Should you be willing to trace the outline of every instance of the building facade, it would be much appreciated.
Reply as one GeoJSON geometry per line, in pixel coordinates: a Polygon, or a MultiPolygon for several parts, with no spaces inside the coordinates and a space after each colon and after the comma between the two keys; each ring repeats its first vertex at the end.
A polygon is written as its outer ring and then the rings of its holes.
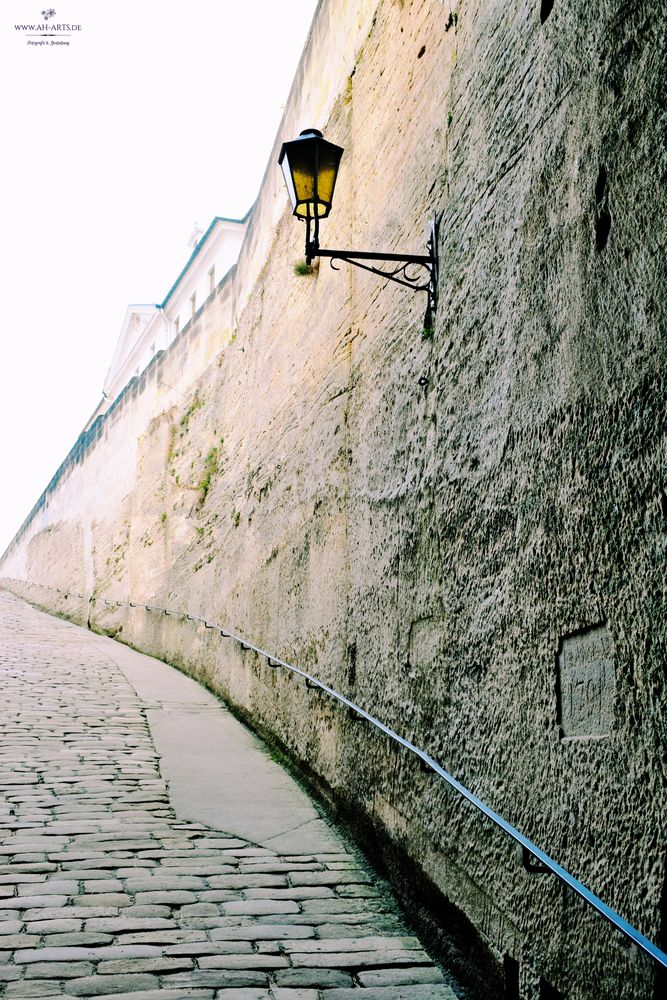
{"type": "Polygon", "coordinates": [[[92,419],[108,409],[132,378],[139,377],[159,351],[166,350],[178,335],[196,316],[236,262],[244,236],[247,219],[236,220],[218,216],[203,234],[195,232],[193,252],[163,301],[156,305],[128,305],[117,345],[103,386],[103,399],[92,419]]]}

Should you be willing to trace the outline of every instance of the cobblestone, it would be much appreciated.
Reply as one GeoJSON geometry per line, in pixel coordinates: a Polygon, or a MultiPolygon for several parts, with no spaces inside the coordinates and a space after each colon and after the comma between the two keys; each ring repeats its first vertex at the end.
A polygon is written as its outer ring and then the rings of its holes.
{"type": "Polygon", "coordinates": [[[358,996],[373,1000],[454,1000],[455,995],[415,938],[406,936],[398,913],[343,842],[329,853],[282,853],[178,817],[170,807],[142,701],[94,635],[43,615],[12,596],[0,592],[0,676],[4,696],[0,708],[0,999],[31,1000],[41,997],[90,997],[101,1000],[343,1000],[358,996]]]}

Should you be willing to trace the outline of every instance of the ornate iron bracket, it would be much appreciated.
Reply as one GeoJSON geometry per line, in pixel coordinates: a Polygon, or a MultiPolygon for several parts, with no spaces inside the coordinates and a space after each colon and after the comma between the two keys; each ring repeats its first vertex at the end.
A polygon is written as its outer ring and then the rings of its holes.
{"type": "Polygon", "coordinates": [[[439,218],[433,217],[430,223],[430,233],[428,243],[428,253],[423,255],[387,253],[379,253],[367,251],[337,250],[321,248],[318,241],[319,219],[314,219],[314,236],[311,240],[310,227],[310,220],[307,220],[307,233],[305,251],[306,263],[310,264],[315,257],[329,257],[331,266],[335,270],[340,270],[335,265],[335,261],[343,261],[416,291],[426,291],[428,298],[428,302],[424,328],[431,329],[433,317],[437,307],[438,263],[438,238],[439,218]],[[366,261],[379,261],[389,263],[395,266],[383,268],[364,263],[366,261]]]}

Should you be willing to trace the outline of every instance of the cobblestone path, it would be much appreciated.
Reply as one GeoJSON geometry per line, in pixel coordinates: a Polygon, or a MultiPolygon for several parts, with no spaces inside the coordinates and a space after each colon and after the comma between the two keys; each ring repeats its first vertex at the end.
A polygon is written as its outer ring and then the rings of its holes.
{"type": "Polygon", "coordinates": [[[170,805],[142,702],[118,667],[78,628],[40,613],[10,594],[0,592],[0,997],[87,997],[141,1000],[179,1000],[183,998],[255,1000],[455,1000],[455,994],[414,937],[406,936],[392,903],[343,844],[334,854],[285,855],[195,823],[179,821],[170,805]]]}

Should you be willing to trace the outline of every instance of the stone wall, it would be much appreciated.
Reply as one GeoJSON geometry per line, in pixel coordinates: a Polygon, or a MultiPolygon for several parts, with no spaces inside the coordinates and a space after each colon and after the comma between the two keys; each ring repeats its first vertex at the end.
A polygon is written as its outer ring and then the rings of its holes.
{"type": "Polygon", "coordinates": [[[13,587],[57,612],[91,624],[198,674],[286,750],[375,844],[398,881],[413,882],[442,919],[440,946],[449,960],[466,964],[477,996],[498,996],[500,978],[486,959],[504,962],[509,980],[518,962],[521,998],[547,997],[549,986],[576,1000],[627,1000],[653,996],[652,966],[549,876],[528,874],[516,860],[511,842],[413,761],[303,685],[192,623],[102,604],[103,597],[176,607],[224,624],[343,692],[426,751],[653,940],[665,945],[664,599],[665,433],[665,51],[667,16],[659,3],[421,0],[322,0],[236,269],[179,343],[159,359],[178,396],[149,381],[107,418],[82,460],[69,464],[4,558],[1,573],[33,584],[13,587]],[[441,212],[439,310],[432,336],[423,330],[424,297],[347,267],[297,276],[304,229],[291,218],[276,160],[280,142],[312,124],[345,148],[334,211],[322,228],[323,245],[422,252],[429,215],[441,212]],[[185,367],[191,344],[201,344],[201,375],[185,367]],[[84,601],[54,595],[35,584],[82,591],[84,601]]]}

